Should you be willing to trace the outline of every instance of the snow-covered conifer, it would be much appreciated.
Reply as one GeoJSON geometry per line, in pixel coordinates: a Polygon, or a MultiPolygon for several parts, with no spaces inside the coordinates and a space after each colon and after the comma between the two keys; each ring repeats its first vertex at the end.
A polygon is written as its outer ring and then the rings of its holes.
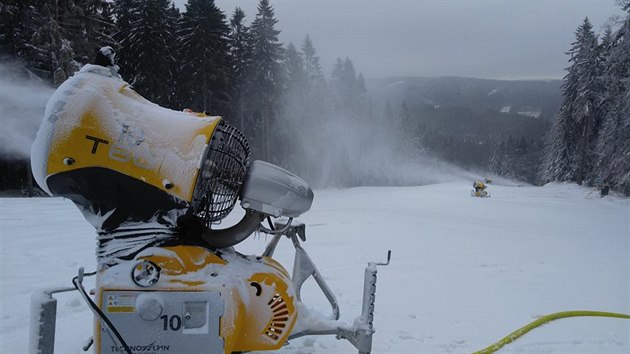
{"type": "Polygon", "coordinates": [[[247,116],[245,104],[246,97],[250,84],[248,74],[252,62],[251,37],[249,28],[244,22],[246,14],[241,8],[237,7],[234,12],[230,21],[230,32],[229,36],[230,46],[230,53],[232,60],[232,70],[233,74],[232,87],[232,110],[234,114],[237,128],[246,134],[246,118],[247,116]]]}
{"type": "Polygon", "coordinates": [[[307,78],[307,73],[305,67],[305,62],[301,55],[292,43],[289,44],[286,50],[285,61],[285,68],[287,76],[287,87],[289,90],[294,88],[298,89],[302,89],[304,85],[307,78]]]}
{"type": "Polygon", "coordinates": [[[301,48],[304,58],[306,75],[309,80],[319,80],[323,79],[323,75],[321,67],[319,62],[319,58],[316,54],[316,51],[309,35],[307,35],[301,48]]]}
{"type": "Polygon", "coordinates": [[[252,62],[251,71],[252,93],[252,102],[254,109],[254,115],[257,119],[257,123],[260,127],[260,151],[264,159],[271,160],[271,128],[276,118],[278,98],[281,94],[284,81],[281,64],[283,53],[282,45],[278,39],[280,31],[275,28],[278,21],[275,17],[274,11],[269,0],[260,0],[258,7],[258,12],[250,28],[252,37],[252,62]]]}
{"type": "Polygon", "coordinates": [[[178,33],[178,45],[181,70],[179,76],[183,79],[180,89],[181,100],[183,105],[194,110],[208,111],[216,115],[228,115],[230,110],[230,97],[229,86],[232,75],[232,66],[229,54],[229,27],[224,13],[218,8],[213,0],[189,0],[182,17],[181,28],[178,33]]]}
{"type": "Polygon", "coordinates": [[[613,34],[611,43],[608,50],[605,74],[607,93],[607,109],[600,135],[597,148],[598,166],[599,177],[614,188],[630,195],[630,8],[627,4],[624,9],[629,12],[621,28],[613,34]]]}
{"type": "Polygon", "coordinates": [[[579,184],[591,178],[592,166],[595,145],[600,125],[599,109],[603,90],[601,79],[601,60],[598,42],[587,17],[576,32],[576,40],[569,51],[571,66],[567,68],[568,72],[564,79],[563,90],[564,100],[553,126],[546,138],[546,150],[541,173],[541,179],[545,182],[556,180],[564,181],[568,180],[575,181],[579,184]]]}
{"type": "Polygon", "coordinates": [[[10,32],[2,35],[6,41],[1,45],[8,50],[9,54],[21,59],[25,63],[28,70],[36,76],[55,85],[59,85],[80,66],[74,61],[75,53],[71,44],[67,37],[67,32],[63,25],[63,18],[70,8],[74,8],[74,4],[71,0],[63,1],[46,1],[42,3],[31,0],[27,0],[16,4],[3,4],[1,13],[3,19],[10,21],[1,25],[10,32]]]}
{"type": "Polygon", "coordinates": [[[122,1],[127,6],[124,20],[129,22],[122,24],[119,36],[121,47],[120,51],[122,61],[118,61],[122,70],[121,74],[140,94],[152,101],[161,105],[168,105],[170,100],[172,83],[172,69],[174,65],[174,59],[171,53],[171,48],[174,36],[169,25],[170,14],[169,10],[170,0],[152,0],[148,1],[136,1],[129,3],[122,1]]]}
{"type": "Polygon", "coordinates": [[[113,21],[112,10],[112,5],[109,1],[103,0],[73,0],[73,4],[69,4],[62,14],[61,23],[67,38],[70,41],[75,53],[75,60],[81,65],[89,63],[93,60],[96,50],[104,46],[109,46],[116,47],[117,43],[112,36],[116,29],[113,21]]]}

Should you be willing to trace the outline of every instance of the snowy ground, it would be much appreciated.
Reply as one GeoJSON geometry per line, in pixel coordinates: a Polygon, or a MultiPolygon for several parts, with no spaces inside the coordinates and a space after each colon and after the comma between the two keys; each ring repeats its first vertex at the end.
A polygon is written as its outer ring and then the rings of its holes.
{"type": "MultiPolygon", "coordinates": [[[[468,183],[456,182],[422,187],[365,187],[346,190],[317,191],[312,210],[301,219],[307,224],[307,241],[305,245],[339,299],[343,320],[350,321],[360,313],[364,265],[369,261],[383,261],[389,248],[393,252],[391,265],[379,269],[375,322],[374,353],[465,353],[481,349],[541,315],[565,310],[593,310],[630,313],[630,200],[615,197],[599,198],[595,192],[572,185],[554,185],[543,187],[491,186],[489,199],[470,198],[468,183]]],[[[94,232],[71,203],[58,198],[20,199],[0,199],[0,353],[23,353],[27,351],[30,294],[35,288],[68,285],[78,266],[94,269],[94,232]]],[[[630,320],[603,318],[571,318],[550,323],[533,331],[503,349],[501,353],[630,353],[630,320]]],[[[59,295],[57,342],[56,353],[82,353],[81,346],[91,334],[91,314],[78,294],[59,295]]],[[[310,337],[293,341],[279,353],[354,353],[352,345],[331,337],[310,337]]],[[[237,248],[243,252],[260,252],[264,247],[265,237],[253,237],[237,248]]],[[[293,259],[286,241],[275,256],[289,268],[293,259]]],[[[304,300],[327,313],[323,297],[309,292],[304,300]]],[[[314,289],[305,285],[303,292],[314,289]]]]}

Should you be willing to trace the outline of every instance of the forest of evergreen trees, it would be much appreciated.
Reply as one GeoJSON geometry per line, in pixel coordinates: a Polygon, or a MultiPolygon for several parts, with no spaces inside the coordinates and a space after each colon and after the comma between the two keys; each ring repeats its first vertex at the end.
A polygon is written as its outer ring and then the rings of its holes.
{"type": "MultiPolygon", "coordinates": [[[[222,116],[247,136],[255,157],[273,162],[294,171],[316,187],[376,184],[411,184],[423,182],[393,172],[401,166],[401,159],[421,165],[423,155],[439,156],[466,168],[490,169],[494,173],[538,184],[553,181],[571,181],[591,185],[603,181],[615,189],[630,195],[630,5],[621,5],[628,14],[617,27],[598,38],[587,19],[576,31],[576,40],[568,53],[571,63],[563,85],[563,103],[543,143],[539,139],[548,128],[549,123],[517,117],[507,121],[514,124],[489,133],[471,131],[469,127],[482,127],[499,122],[498,112],[479,115],[462,109],[425,109],[416,101],[378,107],[368,96],[363,75],[357,72],[351,60],[338,58],[329,76],[323,72],[313,41],[307,34],[299,45],[279,42],[278,19],[269,0],[260,0],[256,14],[247,14],[238,7],[228,16],[211,0],[188,0],[183,11],[168,0],[3,0],[0,4],[0,62],[18,62],[24,76],[35,77],[55,88],[86,63],[92,62],[96,49],[108,45],[114,48],[121,75],[144,97],[163,106],[178,110],[186,108],[222,116]],[[452,132],[465,128],[465,139],[455,138],[452,132]]],[[[13,156],[1,156],[0,161],[0,189],[25,189],[29,181],[25,162],[13,156]]]]}
{"type": "Polygon", "coordinates": [[[545,146],[540,173],[541,182],[558,181],[573,181],[579,184],[594,185],[605,184],[626,194],[630,194],[630,2],[626,1],[622,8],[628,13],[622,20],[620,28],[614,31],[608,30],[599,38],[594,32],[589,20],[585,19],[575,33],[575,39],[568,53],[571,65],[567,68],[568,72],[564,78],[563,95],[564,100],[553,126],[545,138],[545,146]]]}

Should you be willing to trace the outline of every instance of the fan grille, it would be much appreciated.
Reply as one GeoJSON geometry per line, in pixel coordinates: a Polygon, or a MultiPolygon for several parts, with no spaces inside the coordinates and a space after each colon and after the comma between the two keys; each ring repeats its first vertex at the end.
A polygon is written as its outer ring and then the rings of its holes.
{"type": "Polygon", "coordinates": [[[220,121],[216,128],[209,144],[207,152],[201,167],[195,188],[192,205],[195,214],[203,220],[208,228],[211,223],[219,221],[228,215],[233,208],[238,198],[244,179],[250,156],[249,144],[243,134],[223,121],[220,121]]]}

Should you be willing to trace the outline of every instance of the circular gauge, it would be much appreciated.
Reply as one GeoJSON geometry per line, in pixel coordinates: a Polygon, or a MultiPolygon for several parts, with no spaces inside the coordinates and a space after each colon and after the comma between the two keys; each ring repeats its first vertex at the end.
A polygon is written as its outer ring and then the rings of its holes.
{"type": "Polygon", "coordinates": [[[132,279],[137,286],[144,287],[150,287],[154,285],[158,282],[160,275],[160,267],[154,263],[149,261],[144,260],[137,263],[134,267],[132,273],[132,279]]]}

